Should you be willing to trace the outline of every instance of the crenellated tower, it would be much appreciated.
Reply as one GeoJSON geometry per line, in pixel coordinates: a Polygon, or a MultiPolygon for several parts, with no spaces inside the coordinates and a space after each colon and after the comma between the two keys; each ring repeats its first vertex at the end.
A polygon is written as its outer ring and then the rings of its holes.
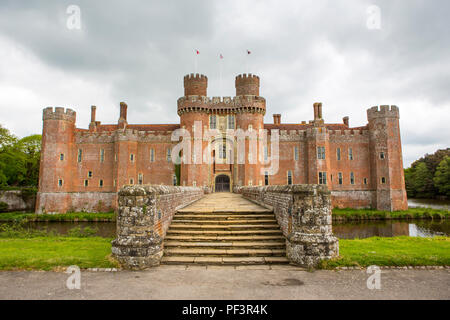
{"type": "Polygon", "coordinates": [[[376,188],[376,209],[393,211],[398,210],[406,210],[408,206],[405,187],[399,121],[399,109],[395,106],[381,105],[378,109],[377,105],[367,110],[369,133],[370,162],[371,174],[372,179],[371,184],[376,188]]]}
{"type": "MultiPolygon", "coordinates": [[[[180,175],[180,185],[197,186],[208,186],[210,177],[208,164],[203,160],[203,151],[207,146],[207,141],[203,141],[203,131],[208,128],[209,122],[209,111],[207,93],[208,78],[204,75],[200,74],[189,74],[184,77],[184,91],[185,95],[178,100],[178,113],[180,117],[180,124],[181,128],[186,130],[190,139],[190,155],[188,151],[182,155],[182,159],[180,175]]],[[[173,157],[177,157],[174,153],[173,157]]]]}
{"type": "Polygon", "coordinates": [[[74,136],[75,130],[76,114],[73,110],[60,107],[53,108],[49,107],[43,110],[43,120],[42,147],[40,165],[40,172],[39,187],[36,204],[36,212],[40,213],[44,210],[41,208],[54,207],[56,212],[66,212],[70,206],[70,198],[66,193],[72,191],[73,187],[74,168],[75,168],[78,155],[74,147],[74,136]],[[53,193],[61,195],[56,198],[55,197],[49,198],[48,195],[53,193]],[[48,201],[53,202],[49,207],[48,201]]]}
{"type": "Polygon", "coordinates": [[[241,129],[249,133],[249,139],[246,139],[245,153],[246,155],[245,164],[238,164],[236,173],[237,177],[237,185],[262,185],[264,180],[264,176],[261,172],[260,154],[262,155],[265,150],[259,150],[259,143],[255,143],[258,147],[255,155],[249,147],[251,139],[255,139],[258,135],[260,129],[264,129],[264,124],[263,122],[266,109],[266,104],[265,99],[259,96],[260,79],[258,76],[250,74],[242,74],[235,77],[236,97],[236,106],[237,110],[236,119],[237,129],[241,129]]]}

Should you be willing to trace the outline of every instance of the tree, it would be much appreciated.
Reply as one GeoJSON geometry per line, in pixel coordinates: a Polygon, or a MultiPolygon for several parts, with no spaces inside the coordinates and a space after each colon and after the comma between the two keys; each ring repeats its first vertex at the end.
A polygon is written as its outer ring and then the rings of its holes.
{"type": "Polygon", "coordinates": [[[433,181],[432,176],[425,163],[421,162],[415,169],[415,174],[414,181],[413,185],[418,197],[422,197],[425,198],[433,196],[433,193],[430,193],[430,189],[431,191],[433,187],[433,181]]]}
{"type": "Polygon", "coordinates": [[[434,179],[434,183],[439,192],[440,193],[448,197],[450,197],[450,156],[447,156],[442,160],[437,168],[434,179]]]}
{"type": "Polygon", "coordinates": [[[405,182],[405,186],[408,198],[409,197],[415,197],[416,195],[414,184],[415,176],[415,172],[414,168],[408,168],[404,170],[405,182]]]}
{"type": "Polygon", "coordinates": [[[41,144],[41,135],[32,135],[19,139],[10,133],[8,129],[4,128],[0,125],[0,186],[37,186],[38,182],[41,144]]]}

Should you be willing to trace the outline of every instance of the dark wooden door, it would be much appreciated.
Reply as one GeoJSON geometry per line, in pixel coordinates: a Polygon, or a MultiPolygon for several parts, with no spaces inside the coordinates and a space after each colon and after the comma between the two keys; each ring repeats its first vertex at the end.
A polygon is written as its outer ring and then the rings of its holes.
{"type": "Polygon", "coordinates": [[[220,175],[216,177],[215,186],[215,192],[229,192],[230,190],[230,178],[226,175],[220,175]]]}

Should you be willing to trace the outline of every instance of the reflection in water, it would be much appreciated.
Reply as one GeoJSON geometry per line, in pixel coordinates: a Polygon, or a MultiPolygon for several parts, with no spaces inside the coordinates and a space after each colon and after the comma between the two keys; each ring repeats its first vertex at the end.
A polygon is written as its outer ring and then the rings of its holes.
{"type": "MultiPolygon", "coordinates": [[[[410,220],[406,221],[392,220],[377,220],[375,221],[334,222],[333,223],[333,233],[339,238],[343,239],[364,238],[376,236],[383,237],[388,237],[404,235],[407,236],[430,237],[439,235],[450,236],[450,220],[410,220]]],[[[70,229],[77,227],[83,228],[88,227],[97,229],[96,235],[103,237],[114,238],[116,233],[116,222],[29,222],[24,225],[25,228],[36,229],[46,229],[58,234],[67,234],[70,229]]]]}
{"type": "Polygon", "coordinates": [[[450,208],[450,201],[448,200],[427,199],[418,199],[408,198],[408,207],[411,208],[423,207],[428,208],[438,209],[449,210],[450,208]]]}
{"type": "Polygon", "coordinates": [[[450,236],[450,222],[447,220],[438,221],[434,220],[411,220],[407,221],[389,220],[379,221],[336,222],[333,222],[333,232],[338,238],[345,239],[364,238],[376,236],[382,237],[405,236],[431,237],[434,236],[450,236]]]}

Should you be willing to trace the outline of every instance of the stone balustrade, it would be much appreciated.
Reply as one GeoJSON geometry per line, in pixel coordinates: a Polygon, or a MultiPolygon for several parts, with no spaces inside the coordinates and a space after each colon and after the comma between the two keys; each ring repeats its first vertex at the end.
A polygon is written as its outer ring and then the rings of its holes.
{"type": "Polygon", "coordinates": [[[296,264],[308,267],[315,267],[322,260],[337,257],[339,253],[338,239],[332,235],[331,197],[330,192],[326,186],[318,185],[283,185],[279,186],[236,187],[234,191],[241,194],[246,198],[268,208],[273,209],[279,224],[286,239],[287,256],[290,261],[296,264]]]}
{"type": "Polygon", "coordinates": [[[129,185],[123,187],[119,192],[118,204],[119,204],[117,219],[117,234],[116,239],[112,241],[112,254],[119,262],[123,268],[137,270],[159,265],[163,254],[163,241],[167,230],[176,211],[203,197],[204,193],[203,188],[191,187],[161,186],[155,185],[129,185]]]}

